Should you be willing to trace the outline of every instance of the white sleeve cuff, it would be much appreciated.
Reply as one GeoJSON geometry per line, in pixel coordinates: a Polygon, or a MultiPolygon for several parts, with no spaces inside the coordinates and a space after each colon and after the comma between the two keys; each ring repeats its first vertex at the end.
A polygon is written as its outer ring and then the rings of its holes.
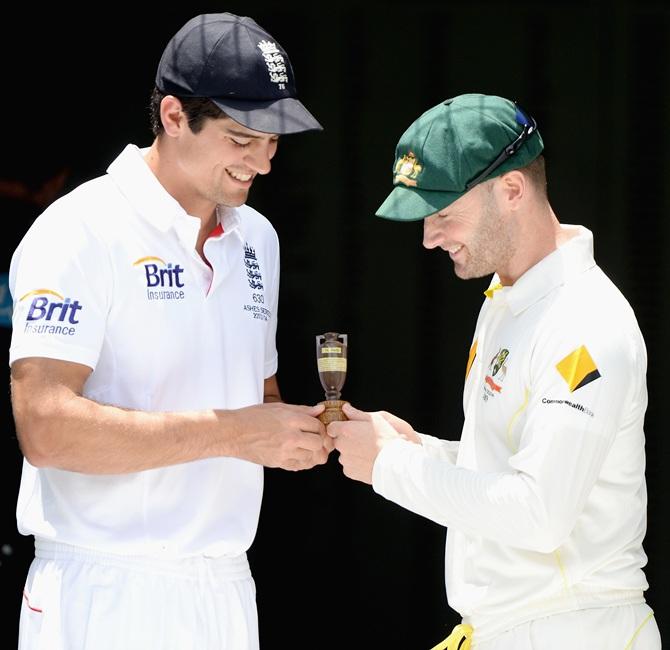
{"type": "Polygon", "coordinates": [[[427,454],[424,446],[399,438],[386,444],[378,454],[373,466],[372,479],[372,486],[375,491],[386,498],[390,498],[387,494],[389,485],[402,482],[407,472],[407,467],[413,457],[427,454]]]}
{"type": "Polygon", "coordinates": [[[421,439],[421,443],[429,456],[445,460],[453,464],[457,463],[456,462],[460,441],[445,440],[422,433],[417,433],[421,439]]]}

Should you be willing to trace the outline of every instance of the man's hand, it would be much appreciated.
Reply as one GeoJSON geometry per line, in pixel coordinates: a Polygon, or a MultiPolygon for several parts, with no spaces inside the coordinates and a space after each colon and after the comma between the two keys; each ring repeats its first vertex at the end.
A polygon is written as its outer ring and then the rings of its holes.
{"type": "Polygon", "coordinates": [[[344,404],[343,411],[350,421],[334,422],[328,425],[327,432],[329,436],[333,438],[335,447],[340,453],[339,461],[343,468],[344,474],[349,478],[372,484],[372,469],[377,456],[384,445],[398,438],[404,439],[417,444],[421,444],[419,436],[407,422],[385,411],[371,413],[358,410],[349,404],[344,404]]]}
{"type": "Polygon", "coordinates": [[[332,439],[327,435],[324,426],[317,417],[323,409],[323,405],[310,406],[294,405],[277,402],[272,402],[227,412],[234,418],[234,432],[231,442],[233,449],[233,455],[267,467],[277,467],[288,470],[299,470],[312,468],[316,465],[325,463],[330,452],[334,447],[332,439]]]}

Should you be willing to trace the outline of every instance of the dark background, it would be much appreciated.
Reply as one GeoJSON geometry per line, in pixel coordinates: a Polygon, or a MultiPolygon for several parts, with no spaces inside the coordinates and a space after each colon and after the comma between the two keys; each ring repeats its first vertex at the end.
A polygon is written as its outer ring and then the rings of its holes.
{"type": "MultiPolygon", "coordinates": [[[[486,280],[463,282],[455,278],[447,254],[421,249],[422,223],[393,223],[375,218],[373,213],[390,190],[394,147],[400,135],[418,115],[445,98],[467,92],[498,94],[518,101],[536,117],[545,141],[550,200],[561,222],[582,224],[594,231],[596,258],[634,306],[649,350],[649,406],[646,424],[649,498],[647,596],[663,633],[669,639],[665,589],[668,579],[668,533],[663,524],[668,477],[667,376],[668,282],[669,141],[670,11],[666,2],[422,2],[378,4],[335,3],[298,9],[291,3],[257,2],[191,3],[188,10],[163,10],[156,4],[130,12],[111,5],[88,5],[86,10],[13,9],[3,16],[0,32],[2,146],[0,152],[0,274],[8,270],[11,253],[32,220],[51,199],[102,172],[128,141],[144,147],[151,143],[147,106],[157,63],[166,42],[188,18],[200,13],[228,11],[253,17],[283,45],[291,57],[301,98],[326,128],[324,132],[284,137],[270,176],[256,180],[249,202],[273,221],[282,242],[282,283],[278,337],[280,385],[286,402],[313,403],[323,398],[315,366],[315,335],[332,330],[349,334],[349,370],[343,396],[365,410],[387,409],[412,422],[417,430],[458,439],[462,420],[461,390],[467,352],[486,280]]],[[[268,469],[261,522],[250,557],[257,585],[262,647],[427,649],[443,638],[458,618],[447,606],[443,578],[444,529],[382,499],[369,486],[344,479],[334,453],[326,466],[301,474],[268,469]]],[[[5,371],[0,394],[3,499],[0,514],[0,587],[3,593],[6,647],[13,645],[24,573],[32,552],[31,541],[16,534],[14,512],[21,462],[13,427],[5,371]]],[[[0,342],[5,360],[11,330],[0,327],[0,342]]]]}

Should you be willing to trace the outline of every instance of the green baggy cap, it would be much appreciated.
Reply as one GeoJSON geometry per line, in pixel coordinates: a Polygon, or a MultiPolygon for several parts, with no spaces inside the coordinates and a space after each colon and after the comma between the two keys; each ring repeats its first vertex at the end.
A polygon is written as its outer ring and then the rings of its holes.
{"type": "Polygon", "coordinates": [[[465,94],[444,101],[425,112],[402,135],[396,147],[393,175],[394,189],[376,212],[376,216],[396,220],[420,220],[443,209],[479,183],[530,163],[543,151],[543,142],[534,119],[515,103],[502,97],[479,94],[465,94]]]}

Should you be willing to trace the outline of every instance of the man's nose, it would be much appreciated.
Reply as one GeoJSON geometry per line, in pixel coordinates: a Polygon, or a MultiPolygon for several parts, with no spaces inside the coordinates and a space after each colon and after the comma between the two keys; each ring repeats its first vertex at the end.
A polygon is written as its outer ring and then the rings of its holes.
{"type": "Polygon", "coordinates": [[[424,218],[424,227],[423,246],[428,249],[438,247],[439,231],[436,225],[437,219],[439,219],[439,215],[432,215],[424,218]]]}
{"type": "Polygon", "coordinates": [[[247,157],[246,162],[256,173],[263,175],[269,173],[271,169],[271,159],[274,153],[274,145],[271,143],[259,143],[259,146],[254,147],[247,157]]]}

